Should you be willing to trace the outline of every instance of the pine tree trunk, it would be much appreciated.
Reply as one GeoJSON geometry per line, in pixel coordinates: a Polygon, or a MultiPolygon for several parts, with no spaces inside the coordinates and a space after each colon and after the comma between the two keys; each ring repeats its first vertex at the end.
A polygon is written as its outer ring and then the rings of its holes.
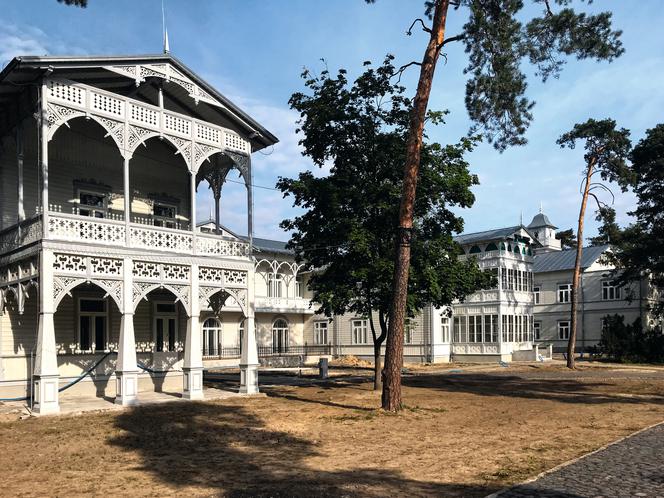
{"type": "Polygon", "coordinates": [[[584,191],[578,220],[577,237],[577,244],[576,257],[572,283],[571,302],[570,334],[567,347],[567,367],[571,369],[575,369],[575,345],[577,333],[577,324],[578,294],[581,269],[583,246],[583,239],[584,219],[595,161],[592,157],[588,164],[584,191]]]}
{"type": "Polygon", "coordinates": [[[401,373],[403,362],[403,344],[410,259],[410,242],[412,233],[413,213],[420,160],[423,132],[435,68],[444,39],[449,0],[437,0],[429,41],[422,61],[418,85],[410,121],[399,218],[394,276],[394,285],[383,373],[382,409],[397,412],[402,407],[401,390],[401,373]]]}

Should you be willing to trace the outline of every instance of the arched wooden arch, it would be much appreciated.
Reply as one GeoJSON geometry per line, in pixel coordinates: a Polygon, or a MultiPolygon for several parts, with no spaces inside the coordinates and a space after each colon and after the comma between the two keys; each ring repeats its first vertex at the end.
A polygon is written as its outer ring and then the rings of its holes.
{"type": "Polygon", "coordinates": [[[73,278],[62,281],[56,278],[55,282],[57,287],[57,292],[54,293],[54,310],[55,312],[66,295],[71,297],[71,292],[77,287],[81,285],[90,284],[95,286],[106,292],[105,297],[110,297],[116,304],[121,313],[123,309],[122,296],[122,282],[118,281],[108,281],[84,279],[73,278]]]}
{"type": "Polygon", "coordinates": [[[201,309],[205,306],[210,306],[216,315],[220,314],[225,303],[226,303],[230,297],[239,307],[243,317],[247,318],[247,298],[246,289],[239,288],[211,287],[200,287],[200,299],[201,309]],[[215,296],[220,297],[218,304],[215,306],[214,300],[215,296]]]}
{"type": "Polygon", "coordinates": [[[124,136],[124,123],[120,121],[85,113],[61,106],[50,104],[47,117],[49,124],[47,137],[50,142],[54,137],[56,132],[64,125],[69,129],[69,122],[75,119],[82,118],[86,120],[92,120],[101,126],[106,132],[105,138],[111,136],[121,156],[125,157],[124,136]]]}
{"type": "Polygon", "coordinates": [[[187,286],[173,285],[165,283],[156,283],[142,284],[134,284],[134,290],[133,311],[135,312],[138,306],[142,300],[147,300],[148,294],[157,289],[165,289],[172,293],[175,298],[175,302],[180,302],[183,306],[188,317],[192,316],[191,315],[189,296],[186,290],[187,286]]]}

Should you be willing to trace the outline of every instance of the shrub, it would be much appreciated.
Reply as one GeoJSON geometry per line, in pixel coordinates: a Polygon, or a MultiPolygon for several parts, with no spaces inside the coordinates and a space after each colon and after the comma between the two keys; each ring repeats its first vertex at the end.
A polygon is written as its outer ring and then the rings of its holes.
{"type": "Polygon", "coordinates": [[[604,319],[604,326],[599,346],[600,350],[611,359],[619,361],[654,363],[664,363],[664,335],[661,327],[644,330],[640,319],[636,319],[631,325],[625,323],[623,315],[607,315],[604,319]]]}

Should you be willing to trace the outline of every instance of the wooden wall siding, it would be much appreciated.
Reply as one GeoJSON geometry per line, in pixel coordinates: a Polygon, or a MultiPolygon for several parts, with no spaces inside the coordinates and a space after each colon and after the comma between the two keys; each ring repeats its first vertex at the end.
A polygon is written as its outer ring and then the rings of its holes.
{"type": "MultiPolygon", "coordinates": [[[[0,151],[0,229],[6,228],[15,224],[18,216],[17,205],[18,200],[17,193],[18,172],[17,165],[15,136],[13,131],[10,135],[2,138],[2,147],[0,151]]],[[[40,192],[38,173],[39,169],[36,152],[37,134],[37,126],[34,118],[29,118],[23,121],[24,151],[24,208],[27,218],[35,214],[40,192]]]]}
{"type": "MultiPolygon", "coordinates": [[[[116,212],[123,212],[123,159],[111,138],[104,138],[105,131],[93,121],[87,122],[81,118],[72,120],[69,124],[72,128],[61,127],[49,144],[49,170],[50,174],[49,195],[50,204],[61,205],[64,213],[71,213],[75,198],[74,180],[92,180],[109,186],[117,196],[110,207],[116,212]]],[[[166,143],[154,138],[146,142],[147,147],[139,146],[130,162],[130,187],[134,196],[146,198],[151,194],[166,194],[179,200],[178,213],[182,219],[188,220],[190,215],[190,192],[189,175],[184,162],[166,143]]],[[[151,208],[144,202],[132,200],[132,214],[140,216],[148,216],[152,214],[151,208]]]]}
{"type": "Polygon", "coordinates": [[[34,350],[36,343],[38,320],[38,298],[33,291],[30,296],[25,302],[24,314],[21,315],[10,305],[0,317],[0,354],[8,356],[17,355],[25,355],[34,350]]]}

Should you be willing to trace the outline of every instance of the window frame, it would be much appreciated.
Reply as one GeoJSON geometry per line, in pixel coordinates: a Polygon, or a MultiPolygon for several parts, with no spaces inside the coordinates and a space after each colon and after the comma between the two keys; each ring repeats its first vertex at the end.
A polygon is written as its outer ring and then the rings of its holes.
{"type": "Polygon", "coordinates": [[[533,337],[535,341],[541,340],[542,322],[540,321],[533,321],[533,337]]]}
{"type": "Polygon", "coordinates": [[[284,278],[283,274],[276,272],[272,272],[268,274],[267,285],[267,297],[275,299],[279,299],[283,298],[283,288],[284,278]]]}
{"type": "Polygon", "coordinates": [[[369,327],[368,323],[368,319],[364,318],[351,318],[351,344],[356,345],[365,345],[369,344],[368,339],[368,331],[369,327]],[[358,332],[361,337],[359,338],[364,340],[362,341],[358,341],[358,332]]]}
{"type": "Polygon", "coordinates": [[[558,283],[557,286],[557,303],[566,304],[571,303],[572,285],[571,283],[558,283]]]}
{"type": "Polygon", "coordinates": [[[615,281],[607,279],[601,281],[601,301],[617,301],[622,299],[622,287],[615,285],[615,281]],[[613,294],[613,296],[610,295],[613,294]]]}
{"type": "Polygon", "coordinates": [[[450,317],[445,315],[441,315],[440,320],[441,333],[440,335],[442,343],[450,343],[451,335],[451,321],[450,317]]]}
{"type": "Polygon", "coordinates": [[[557,323],[557,334],[558,340],[569,340],[571,329],[570,320],[559,320],[557,323]]]}
{"type": "Polygon", "coordinates": [[[177,352],[179,349],[179,310],[178,303],[176,302],[165,300],[157,300],[153,302],[153,315],[152,319],[153,327],[153,353],[162,353],[177,352]],[[164,344],[161,351],[158,350],[157,331],[157,319],[163,319],[168,324],[167,320],[174,319],[174,332],[173,349],[170,348],[169,330],[163,330],[163,339],[164,344]],[[164,305],[162,304],[174,305],[174,311],[172,312],[158,311],[158,305],[164,305]]]}
{"type": "Polygon", "coordinates": [[[318,320],[314,322],[314,344],[319,345],[327,345],[328,341],[329,321],[327,320],[318,320]],[[321,336],[324,336],[324,340],[321,340],[321,336]]]}
{"type": "Polygon", "coordinates": [[[177,228],[178,207],[176,204],[162,201],[153,201],[152,212],[152,216],[153,226],[164,228],[175,229],[177,228]],[[157,206],[173,209],[173,217],[167,217],[156,214],[156,210],[157,206]]]}
{"type": "Polygon", "coordinates": [[[272,322],[271,328],[272,338],[272,352],[275,353],[288,352],[290,345],[290,322],[282,316],[275,318],[272,322]],[[275,333],[279,334],[285,331],[285,340],[283,341],[283,345],[279,344],[275,344],[275,333]],[[277,326],[277,322],[283,322],[286,326],[277,326]]]}
{"type": "Polygon", "coordinates": [[[84,353],[94,354],[99,351],[104,352],[110,351],[109,344],[109,316],[110,308],[108,298],[82,295],[77,297],[76,302],[77,322],[77,352],[84,353]],[[81,346],[81,317],[89,317],[93,318],[92,322],[93,328],[90,333],[90,349],[83,349],[81,346]],[[104,340],[103,338],[104,347],[99,350],[96,347],[96,322],[93,320],[97,317],[103,317],[104,321],[104,340]],[[81,301],[96,301],[104,303],[104,311],[81,311],[81,301]]]}
{"type": "Polygon", "coordinates": [[[81,216],[102,219],[108,218],[108,193],[91,188],[77,187],[76,203],[78,211],[78,215],[81,216]],[[102,207],[81,203],[81,195],[85,194],[102,197],[103,205],[102,207]],[[89,211],[92,214],[82,214],[81,210],[89,211]],[[100,216],[96,216],[96,212],[102,215],[100,216]]]}
{"type": "Polygon", "coordinates": [[[537,284],[539,285],[533,285],[532,289],[533,295],[533,301],[534,305],[541,304],[541,284],[537,284]]]}
{"type": "Polygon", "coordinates": [[[203,356],[217,355],[220,352],[222,343],[223,324],[219,318],[212,316],[208,316],[203,322],[201,332],[202,348],[201,348],[203,356]],[[209,337],[211,331],[216,337],[216,348],[214,353],[211,352],[209,346],[209,337]],[[216,322],[216,326],[209,326],[205,324],[212,320],[216,322]],[[206,331],[208,340],[206,342],[206,331]]]}

